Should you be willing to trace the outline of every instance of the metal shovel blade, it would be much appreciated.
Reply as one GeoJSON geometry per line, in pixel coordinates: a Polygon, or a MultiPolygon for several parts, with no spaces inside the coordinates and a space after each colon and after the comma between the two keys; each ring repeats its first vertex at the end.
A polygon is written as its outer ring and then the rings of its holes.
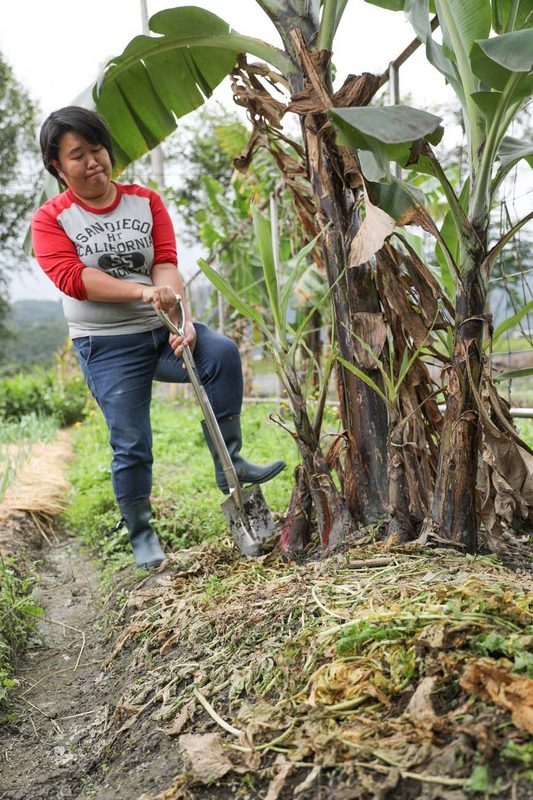
{"type": "Polygon", "coordinates": [[[275,531],[275,523],[260,488],[256,486],[251,489],[241,489],[241,495],[244,502],[244,508],[247,527],[243,521],[243,515],[235,499],[230,495],[221,506],[222,511],[226,520],[233,539],[239,551],[249,558],[255,558],[262,555],[262,543],[274,535],[275,531]]]}

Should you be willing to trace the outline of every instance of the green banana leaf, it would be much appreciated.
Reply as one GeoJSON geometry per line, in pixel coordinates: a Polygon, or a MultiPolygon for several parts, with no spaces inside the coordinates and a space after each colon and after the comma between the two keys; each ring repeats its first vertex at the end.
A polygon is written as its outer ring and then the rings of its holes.
{"type": "Polygon", "coordinates": [[[406,4],[406,0],[366,0],[369,4],[377,6],[387,10],[396,11],[404,10],[406,4]]]}
{"type": "Polygon", "coordinates": [[[278,277],[276,273],[276,264],[272,241],[272,232],[270,220],[258,210],[256,206],[252,206],[253,227],[258,247],[264,275],[267,292],[269,299],[275,327],[281,338],[285,338],[285,326],[282,322],[280,312],[280,295],[278,283],[278,277]]]}
{"type": "Polygon", "coordinates": [[[424,206],[424,195],[422,191],[402,180],[394,178],[387,184],[367,182],[366,187],[370,201],[388,214],[400,225],[408,224],[413,214],[419,208],[424,206]]]}
{"type": "Polygon", "coordinates": [[[106,65],[94,92],[96,107],[109,124],[116,147],[117,167],[123,168],[157,145],[176,128],[178,119],[203,104],[217,86],[232,69],[240,52],[249,52],[269,62],[282,71],[289,72],[296,68],[284,52],[260,40],[238,34],[221,18],[203,9],[190,6],[165,10],[154,15],[150,20],[150,29],[160,36],[139,36],[132,40],[121,55],[113,59],[106,65]]]}
{"type": "Polygon", "coordinates": [[[385,241],[394,230],[395,225],[405,225],[417,220],[418,213],[424,204],[424,196],[422,192],[414,187],[396,178],[392,178],[390,183],[374,183],[369,181],[365,182],[366,194],[365,200],[366,214],[364,220],[351,245],[349,263],[350,267],[358,266],[368,261],[383,245],[385,241]]]}
{"type": "Polygon", "coordinates": [[[493,380],[497,383],[519,378],[528,377],[533,375],[533,367],[529,367],[520,369],[507,371],[498,375],[493,376],[493,380]]]}
{"type": "Polygon", "coordinates": [[[498,156],[502,167],[508,171],[521,159],[525,159],[529,165],[533,168],[533,141],[521,140],[508,136],[503,139],[498,152],[498,156]]]}
{"type": "MultiPolygon", "coordinates": [[[[457,229],[451,211],[448,211],[445,216],[440,231],[441,236],[455,264],[460,268],[461,255],[461,251],[457,229]]],[[[441,279],[448,297],[453,300],[455,293],[455,282],[441,245],[438,241],[435,246],[435,252],[441,273],[441,279]]],[[[470,192],[470,180],[467,178],[462,188],[459,200],[462,208],[466,211],[470,192]]]]}
{"type": "Polygon", "coordinates": [[[484,39],[489,36],[491,29],[491,10],[489,2],[485,0],[437,0],[436,4],[440,27],[443,35],[443,46],[445,55],[451,60],[468,65],[469,54],[475,41],[479,39],[484,39]]]}
{"type": "Polygon", "coordinates": [[[493,121],[499,106],[500,100],[502,96],[501,92],[493,91],[481,91],[477,92],[474,92],[470,95],[478,107],[482,112],[487,124],[487,129],[489,128],[493,121]]]}
{"type": "Polygon", "coordinates": [[[367,179],[374,182],[390,182],[392,179],[389,168],[389,162],[394,161],[405,167],[412,166],[420,171],[432,173],[428,161],[419,155],[419,145],[426,139],[433,144],[438,143],[442,136],[441,118],[424,111],[401,105],[371,108],[361,107],[331,109],[328,114],[338,132],[341,144],[358,151],[362,170],[367,179]]]}
{"type": "Polygon", "coordinates": [[[533,88],[533,29],[524,29],[482,40],[475,42],[470,53],[470,60],[473,71],[479,79],[488,86],[499,91],[505,91],[511,80],[519,75],[521,79],[517,81],[509,98],[510,102],[526,97],[533,88]]]}
{"type": "Polygon", "coordinates": [[[492,26],[495,32],[499,34],[506,32],[510,21],[510,16],[512,9],[516,9],[516,18],[510,30],[521,29],[527,27],[533,27],[533,8],[531,4],[531,0],[519,0],[518,4],[513,0],[491,0],[492,12],[492,26]]]}
{"type": "Polygon", "coordinates": [[[530,301],[515,314],[503,321],[495,330],[492,337],[492,344],[494,346],[504,333],[513,328],[527,315],[533,310],[533,301],[530,301]]]}

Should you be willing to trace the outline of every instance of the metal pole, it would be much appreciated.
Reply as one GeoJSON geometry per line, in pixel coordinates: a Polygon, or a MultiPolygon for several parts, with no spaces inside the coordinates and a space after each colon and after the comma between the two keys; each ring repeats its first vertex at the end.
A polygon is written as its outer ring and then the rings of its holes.
{"type": "MultiPolygon", "coordinates": [[[[152,149],[150,156],[152,168],[153,178],[160,189],[165,189],[164,160],[164,154],[161,145],[158,145],[152,149]]],[[[149,36],[150,34],[147,0],[140,0],[141,6],[142,31],[144,35],[149,36]]]]}
{"type": "MultiPolygon", "coordinates": [[[[389,75],[390,95],[391,103],[395,105],[400,104],[399,68],[394,62],[391,62],[389,66],[389,75]]],[[[401,168],[399,164],[395,162],[394,169],[395,176],[399,179],[401,179],[401,168]]]]}

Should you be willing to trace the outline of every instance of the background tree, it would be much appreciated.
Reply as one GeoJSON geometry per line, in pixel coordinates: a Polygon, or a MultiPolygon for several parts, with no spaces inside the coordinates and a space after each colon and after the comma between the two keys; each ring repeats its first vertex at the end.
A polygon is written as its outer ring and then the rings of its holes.
{"type": "Polygon", "coordinates": [[[36,195],[35,186],[35,175],[38,170],[38,150],[35,134],[35,108],[25,90],[16,79],[12,70],[0,54],[0,360],[2,356],[2,343],[7,333],[5,322],[8,306],[8,293],[10,272],[22,265],[21,239],[27,227],[29,215],[35,206],[36,195]]]}

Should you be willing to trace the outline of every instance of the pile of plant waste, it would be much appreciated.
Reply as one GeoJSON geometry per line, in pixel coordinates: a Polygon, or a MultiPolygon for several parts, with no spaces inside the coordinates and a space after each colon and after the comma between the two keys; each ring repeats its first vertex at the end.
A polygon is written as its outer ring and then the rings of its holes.
{"type": "Polygon", "coordinates": [[[455,799],[472,795],[529,798],[533,773],[533,638],[530,577],[507,570],[495,556],[466,557],[454,551],[375,543],[368,537],[329,557],[286,565],[273,554],[249,562],[230,550],[211,543],[176,553],[162,572],[151,575],[123,599],[117,636],[105,666],[108,672],[127,662],[131,677],[116,706],[103,743],[107,756],[156,728],[176,743],[175,776],[164,791],[149,800],[178,800],[182,798],[252,797],[419,798],[455,799]]]}

